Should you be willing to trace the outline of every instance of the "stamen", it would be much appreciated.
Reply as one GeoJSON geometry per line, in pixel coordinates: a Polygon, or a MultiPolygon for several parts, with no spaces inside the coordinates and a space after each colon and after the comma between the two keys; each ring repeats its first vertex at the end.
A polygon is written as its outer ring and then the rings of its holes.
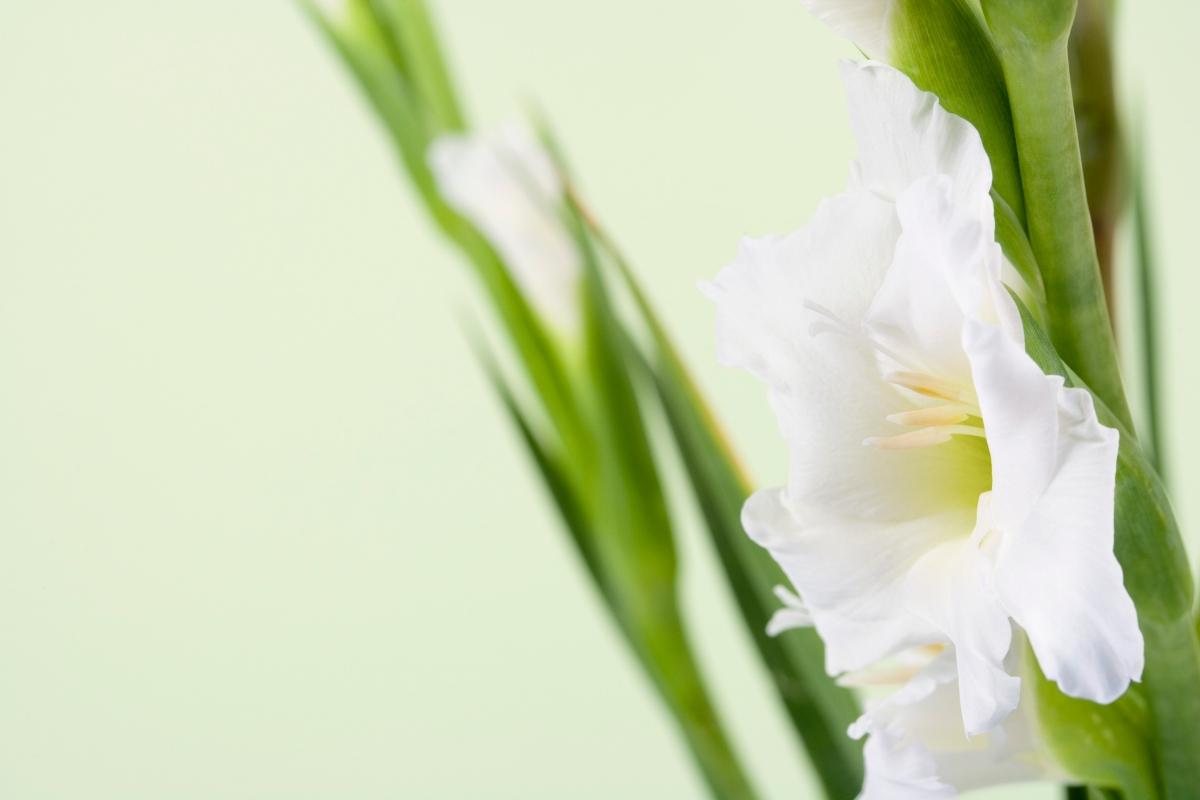
{"type": "Polygon", "coordinates": [[[943,425],[927,427],[892,436],[882,437],[870,437],[864,440],[864,445],[884,450],[896,450],[922,448],[942,444],[951,440],[954,435],[961,435],[987,438],[984,430],[980,427],[964,425],[943,425]]]}
{"type": "Polygon", "coordinates": [[[904,651],[894,657],[859,670],[846,673],[837,679],[837,683],[842,686],[860,688],[901,685],[908,682],[945,650],[945,644],[931,644],[904,651]]]}
{"type": "Polygon", "coordinates": [[[883,375],[884,380],[895,385],[903,387],[922,395],[964,404],[969,403],[970,397],[958,387],[953,384],[926,374],[903,371],[894,371],[883,375]]]}
{"type": "Polygon", "coordinates": [[[945,427],[928,427],[892,436],[880,437],[870,437],[864,440],[864,445],[883,450],[896,450],[922,448],[949,442],[951,435],[945,427]]]}
{"type": "Polygon", "coordinates": [[[947,404],[888,415],[885,419],[895,424],[910,427],[918,427],[952,425],[964,422],[971,416],[973,410],[966,406],[955,404],[947,404]]]}

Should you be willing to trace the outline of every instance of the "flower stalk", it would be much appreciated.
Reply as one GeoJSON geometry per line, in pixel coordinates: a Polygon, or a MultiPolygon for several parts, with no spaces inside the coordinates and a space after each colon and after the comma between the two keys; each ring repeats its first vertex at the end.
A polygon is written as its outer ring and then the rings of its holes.
{"type": "Polygon", "coordinates": [[[1076,371],[1128,429],[1133,427],[1119,370],[1115,340],[1107,309],[1088,204],[1073,102],[1068,54],[1068,40],[1076,8],[1075,0],[984,0],[981,6],[999,52],[1009,94],[1019,158],[1031,245],[1041,267],[1050,309],[1049,334],[1061,357],[1076,371]]]}

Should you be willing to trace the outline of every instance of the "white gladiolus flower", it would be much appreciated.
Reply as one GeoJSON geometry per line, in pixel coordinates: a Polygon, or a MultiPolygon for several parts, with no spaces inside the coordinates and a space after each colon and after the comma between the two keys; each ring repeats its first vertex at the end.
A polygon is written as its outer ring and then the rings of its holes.
{"type": "MultiPolygon", "coordinates": [[[[1000,279],[1006,263],[995,240],[989,162],[976,131],[891,67],[872,63],[844,66],[852,126],[860,151],[847,192],[824,202],[808,226],[788,236],[744,240],[736,259],[706,289],[717,305],[719,356],[724,364],[743,367],[764,381],[791,455],[787,486],[756,492],[742,512],[747,531],[782,565],[827,646],[827,667],[832,674],[862,669],[918,645],[952,647],[963,731],[970,737],[994,729],[1019,704],[1021,681],[1006,668],[1016,624],[1027,637],[1044,673],[1068,695],[1108,703],[1142,675],[1144,645],[1113,549],[1117,432],[1099,424],[1090,394],[1043,373],[1027,355],[1017,306],[1000,279]]],[[[790,607],[781,625],[800,616],[790,607]]]]}
{"type": "Polygon", "coordinates": [[[444,201],[474,224],[498,252],[537,312],[560,330],[570,331],[577,327],[581,265],[578,249],[562,223],[563,183],[554,161],[526,127],[512,122],[486,135],[441,135],[429,148],[428,161],[444,201]]]}
{"type": "MultiPolygon", "coordinates": [[[[994,731],[970,738],[962,728],[954,653],[927,647],[921,651],[904,654],[915,661],[902,675],[890,675],[884,683],[900,685],[896,691],[872,706],[849,730],[855,738],[869,736],[865,747],[866,775],[860,800],[938,800],[956,797],[959,792],[998,784],[1058,778],[1062,777],[1041,741],[1028,702],[1004,719],[994,731]]],[[[1014,654],[1009,666],[1019,668],[1020,654],[1014,654]]]]}

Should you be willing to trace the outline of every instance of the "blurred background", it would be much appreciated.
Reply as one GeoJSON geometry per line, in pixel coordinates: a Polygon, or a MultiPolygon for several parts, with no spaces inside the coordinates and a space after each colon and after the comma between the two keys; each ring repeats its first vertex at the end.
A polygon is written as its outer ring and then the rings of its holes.
{"type": "MultiPolygon", "coordinates": [[[[462,317],[478,313],[467,272],[425,223],[373,117],[324,43],[292,2],[51,2],[0,5],[0,444],[0,796],[16,798],[692,798],[703,792],[664,712],[603,613],[461,334],[462,317]]],[[[782,479],[785,455],[758,383],[714,364],[711,310],[695,287],[732,257],[738,236],[798,228],[822,195],[841,190],[852,151],[835,60],[857,54],[788,0],[741,3],[439,0],[433,4],[473,118],[488,124],[536,102],[554,123],[592,204],[633,259],[760,483],[782,479]]],[[[1192,396],[1200,388],[1194,212],[1200,179],[1194,51],[1200,7],[1183,0],[1123,4],[1117,36],[1125,104],[1143,113],[1161,265],[1168,465],[1183,528],[1197,538],[1200,428],[1192,396]]],[[[686,597],[701,655],[738,745],[769,798],[806,798],[814,784],[771,696],[702,535],[693,525],[682,532],[686,597]]],[[[995,800],[1061,796],[1047,786],[975,794],[995,800]]]]}

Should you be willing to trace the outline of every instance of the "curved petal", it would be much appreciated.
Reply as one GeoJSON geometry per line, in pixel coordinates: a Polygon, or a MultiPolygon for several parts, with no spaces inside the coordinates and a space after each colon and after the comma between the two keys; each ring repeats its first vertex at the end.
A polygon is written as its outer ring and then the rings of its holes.
{"type": "Polygon", "coordinates": [[[867,55],[885,61],[889,51],[889,19],[892,0],[801,0],[802,4],[815,16],[838,34],[858,45],[867,55]]]}
{"type": "Polygon", "coordinates": [[[1008,616],[991,587],[991,564],[980,549],[977,535],[948,542],[925,555],[911,570],[905,585],[905,603],[944,635],[954,646],[958,677],[963,728],[970,735],[976,735],[992,729],[1017,706],[1020,698],[1020,680],[1007,673],[1004,663],[1011,649],[1012,631],[1008,616]]]}
{"type": "Polygon", "coordinates": [[[905,74],[886,65],[872,62],[863,64],[847,61],[842,64],[843,81],[846,85],[851,125],[859,150],[858,183],[894,200],[920,177],[948,175],[952,182],[952,199],[956,207],[974,209],[986,202],[988,213],[976,215],[987,218],[986,236],[994,239],[994,223],[990,215],[991,203],[989,193],[992,181],[990,163],[978,133],[968,121],[945,110],[933,94],[919,90],[905,74]]]}
{"type": "Polygon", "coordinates": [[[1045,674],[1068,695],[1105,703],[1120,697],[1131,681],[1140,679],[1143,666],[1143,643],[1133,603],[1123,584],[1121,569],[1113,551],[1115,478],[1118,446],[1118,432],[1099,424],[1091,397],[1085,390],[1064,388],[1061,377],[1044,375],[1018,342],[999,326],[971,320],[964,329],[964,346],[969,355],[992,458],[993,476],[993,520],[998,536],[995,584],[1005,609],[1026,632],[1045,674]]]}
{"type": "MultiPolygon", "coordinates": [[[[974,274],[981,260],[985,238],[982,222],[953,206],[951,179],[943,175],[921,178],[901,193],[896,203],[901,230],[893,261],[863,323],[873,339],[890,358],[899,362],[897,368],[923,372],[944,379],[954,379],[961,392],[973,396],[970,368],[960,339],[965,318],[963,295],[972,293],[960,273],[974,274]]],[[[983,295],[981,279],[975,278],[975,306],[983,295]]]]}
{"type": "Polygon", "coordinates": [[[512,123],[486,135],[442,135],[433,142],[426,157],[445,202],[474,224],[498,252],[537,311],[562,329],[573,330],[577,325],[579,302],[577,293],[582,268],[577,248],[557,216],[562,200],[562,181],[551,158],[525,127],[512,123]]]}
{"type": "Polygon", "coordinates": [[[1115,474],[1118,445],[1118,432],[1098,424],[1090,394],[1082,389],[1059,389],[1056,406],[1058,434],[1054,475],[1020,528],[1004,532],[998,549],[996,584],[1005,607],[1027,634],[1044,673],[1067,695],[1103,703],[1110,703],[1127,690],[1130,680],[1140,680],[1144,664],[1143,642],[1134,605],[1123,584],[1122,571],[1113,551],[1115,474]]]}
{"type": "Polygon", "coordinates": [[[819,344],[813,342],[820,333],[854,333],[890,263],[899,232],[892,204],[867,192],[851,192],[823,201],[809,224],[790,235],[743,239],[733,262],[700,288],[716,303],[718,359],[727,366],[741,367],[780,391],[787,392],[804,380],[814,357],[819,355],[826,344],[857,345],[861,342],[824,337],[819,344]]]}
{"type": "Polygon", "coordinates": [[[1038,501],[1055,473],[1057,441],[1059,435],[1057,397],[1062,390],[1062,378],[1045,375],[1026,353],[1022,344],[1012,339],[1001,327],[971,320],[963,328],[963,344],[971,363],[972,374],[987,436],[992,465],[993,516],[997,525],[1007,531],[1017,529],[1038,501]]]}
{"type": "Polygon", "coordinates": [[[789,504],[783,489],[759,490],[747,501],[742,514],[743,525],[754,540],[769,551],[788,576],[826,644],[826,666],[831,675],[859,669],[913,646],[942,639],[940,632],[906,610],[902,594],[907,571],[923,554],[940,543],[962,535],[962,526],[970,523],[957,514],[941,518],[923,518],[905,523],[888,525],[845,519],[802,520],[789,504]]]}
{"type": "Polygon", "coordinates": [[[961,725],[955,654],[948,651],[934,659],[906,685],[870,708],[850,729],[852,737],[869,736],[865,749],[866,781],[860,800],[891,800],[898,797],[925,800],[958,796],[958,792],[993,785],[1051,777],[1053,770],[1040,749],[1033,720],[1020,709],[1006,718],[999,729],[984,735],[969,737],[961,725]]]}

